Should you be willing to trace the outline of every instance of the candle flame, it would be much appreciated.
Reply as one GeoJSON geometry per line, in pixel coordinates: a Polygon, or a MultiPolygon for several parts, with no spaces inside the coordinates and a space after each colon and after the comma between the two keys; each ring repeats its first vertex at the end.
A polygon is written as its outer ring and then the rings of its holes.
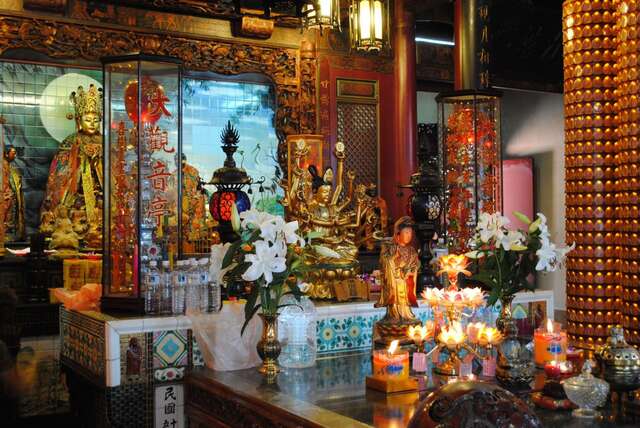
{"type": "Polygon", "coordinates": [[[451,278],[456,277],[460,272],[467,276],[471,276],[471,272],[466,269],[468,265],[468,261],[465,255],[463,254],[458,255],[454,254],[449,254],[447,255],[443,255],[439,260],[439,265],[440,269],[437,273],[437,275],[442,275],[440,274],[445,273],[451,278]]]}
{"type": "Polygon", "coordinates": [[[388,354],[394,354],[397,349],[399,344],[399,340],[396,340],[392,341],[388,349],[388,354]]]}
{"type": "Polygon", "coordinates": [[[442,329],[438,338],[440,342],[449,345],[456,345],[460,344],[464,342],[465,336],[460,322],[456,321],[449,326],[444,326],[442,329]]]}
{"type": "Polygon", "coordinates": [[[554,331],[554,327],[553,323],[551,319],[547,319],[546,328],[548,333],[553,333],[554,331]]]}
{"type": "Polygon", "coordinates": [[[408,335],[412,340],[421,342],[425,340],[425,339],[433,334],[434,326],[432,321],[428,321],[424,326],[420,325],[413,326],[409,326],[408,331],[408,335]]]}
{"type": "Polygon", "coordinates": [[[485,327],[479,332],[478,336],[480,345],[484,346],[489,345],[496,345],[502,341],[503,337],[501,333],[497,329],[493,327],[485,327]]]}

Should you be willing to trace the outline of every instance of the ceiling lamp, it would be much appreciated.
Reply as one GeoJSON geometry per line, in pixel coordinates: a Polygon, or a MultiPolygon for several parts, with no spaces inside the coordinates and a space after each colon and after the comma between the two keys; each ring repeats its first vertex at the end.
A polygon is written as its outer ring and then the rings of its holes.
{"type": "Polygon", "coordinates": [[[358,51],[376,53],[388,48],[389,42],[389,4],[388,0],[352,0],[350,11],[350,20],[351,42],[352,48],[358,51]]]}
{"type": "Polygon", "coordinates": [[[340,5],[339,0],[304,0],[301,10],[301,13],[303,28],[307,29],[312,28],[318,28],[321,32],[323,28],[334,29],[340,29],[340,5]]]}

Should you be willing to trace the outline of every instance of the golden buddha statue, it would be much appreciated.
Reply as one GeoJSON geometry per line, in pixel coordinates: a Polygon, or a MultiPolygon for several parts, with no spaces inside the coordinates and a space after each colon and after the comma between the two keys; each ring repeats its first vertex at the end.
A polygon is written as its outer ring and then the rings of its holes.
{"type": "Polygon", "coordinates": [[[4,202],[4,215],[2,219],[5,230],[5,241],[25,240],[25,211],[24,198],[22,186],[22,176],[18,170],[13,164],[17,154],[16,149],[9,144],[4,151],[2,172],[4,176],[2,181],[3,185],[2,193],[4,202]]]}
{"type": "Polygon", "coordinates": [[[411,307],[418,307],[416,295],[416,279],[420,263],[417,251],[412,244],[414,239],[414,223],[410,217],[404,216],[397,220],[394,226],[394,233],[391,241],[383,244],[380,259],[380,267],[383,277],[381,295],[374,307],[386,307],[385,316],[375,324],[374,335],[377,343],[387,344],[397,339],[405,343],[411,342],[407,335],[407,331],[410,326],[422,324],[412,312],[411,307]]]}
{"type": "Polygon", "coordinates": [[[103,192],[103,179],[102,162],[103,154],[101,129],[102,117],[102,92],[96,86],[90,85],[86,92],[82,86],[75,92],[71,93],[70,99],[74,107],[77,132],[65,138],[51,164],[44,201],[41,210],[41,232],[47,234],[56,232],[56,226],[51,224],[51,213],[57,215],[58,207],[64,206],[69,210],[73,209],[74,220],[79,220],[82,216],[77,211],[84,211],[86,222],[83,233],[77,233],[83,248],[96,249],[96,236],[92,236],[91,243],[86,242],[85,235],[90,230],[94,233],[102,228],[102,209],[95,209],[102,204],[103,192]]]}
{"type": "Polygon", "coordinates": [[[306,165],[309,147],[303,137],[295,141],[292,153],[293,160],[288,181],[281,182],[286,194],[282,201],[288,222],[296,220],[303,235],[313,232],[320,237],[314,239],[314,244],[332,251],[315,254],[314,259],[307,261],[318,267],[310,273],[308,280],[311,286],[308,294],[314,298],[336,298],[340,300],[347,300],[352,297],[368,298],[368,290],[363,282],[356,277],[360,267],[358,260],[358,249],[363,243],[373,239],[374,227],[368,228],[363,227],[366,222],[372,220],[373,205],[362,191],[354,198],[354,186],[355,174],[348,170],[346,187],[343,178],[344,172],[345,150],[344,143],[338,142],[335,147],[336,173],[329,167],[321,177],[316,166],[310,164],[306,169],[301,166],[306,165]]]}
{"type": "Polygon", "coordinates": [[[49,248],[56,251],[55,256],[61,258],[71,257],[77,255],[77,251],[79,247],[79,238],[73,228],[73,224],[69,218],[68,209],[62,204],[56,208],[55,216],[54,231],[52,234],[49,248]]]}

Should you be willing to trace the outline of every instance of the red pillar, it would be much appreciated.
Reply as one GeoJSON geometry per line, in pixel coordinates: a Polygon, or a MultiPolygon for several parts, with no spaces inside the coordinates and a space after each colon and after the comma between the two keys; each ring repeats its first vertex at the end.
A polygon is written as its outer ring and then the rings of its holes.
{"type": "Polygon", "coordinates": [[[393,173],[389,174],[395,178],[393,185],[395,187],[392,198],[388,201],[393,219],[407,214],[407,203],[410,191],[404,189],[402,197],[396,196],[398,190],[397,185],[409,183],[411,174],[415,172],[417,163],[416,156],[417,122],[416,99],[416,55],[415,32],[415,14],[410,8],[410,0],[394,0],[393,38],[395,106],[393,152],[393,173]]]}

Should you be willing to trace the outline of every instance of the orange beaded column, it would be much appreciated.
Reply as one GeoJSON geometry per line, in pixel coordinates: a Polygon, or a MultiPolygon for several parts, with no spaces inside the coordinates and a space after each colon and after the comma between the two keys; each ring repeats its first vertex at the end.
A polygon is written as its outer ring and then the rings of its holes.
{"type": "Polygon", "coordinates": [[[639,226],[640,213],[638,207],[640,201],[638,197],[640,172],[639,167],[640,160],[638,138],[640,131],[639,94],[640,90],[639,69],[640,28],[638,22],[640,15],[640,0],[617,0],[616,27],[616,119],[617,123],[616,160],[616,198],[618,202],[616,228],[617,234],[616,239],[619,252],[619,261],[620,283],[622,287],[622,314],[621,323],[625,330],[626,340],[636,345],[640,345],[640,330],[639,315],[640,287],[639,270],[640,252],[639,226]]]}
{"type": "Polygon", "coordinates": [[[619,322],[619,287],[615,235],[615,140],[614,80],[615,72],[614,2],[609,0],[567,0],[563,4],[565,136],[566,228],[566,243],[576,242],[576,249],[570,253],[567,262],[567,320],[569,337],[574,345],[590,349],[605,342],[609,325],[619,322]]]}

